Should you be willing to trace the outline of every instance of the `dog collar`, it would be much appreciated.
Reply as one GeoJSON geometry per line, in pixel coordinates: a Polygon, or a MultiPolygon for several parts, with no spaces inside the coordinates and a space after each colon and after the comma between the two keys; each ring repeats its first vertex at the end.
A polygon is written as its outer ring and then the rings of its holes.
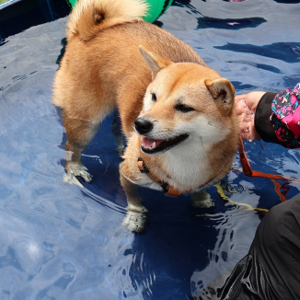
{"type": "Polygon", "coordinates": [[[162,187],[165,195],[174,196],[179,196],[180,194],[180,192],[172,187],[167,183],[159,180],[152,174],[146,166],[145,162],[144,161],[140,156],[138,159],[138,166],[141,172],[147,174],[148,177],[153,181],[162,187]]]}
{"type": "MultiPolygon", "coordinates": [[[[162,187],[163,190],[165,195],[174,196],[178,196],[182,193],[180,191],[171,186],[167,183],[159,180],[153,175],[147,167],[142,157],[139,157],[138,160],[138,166],[141,172],[147,174],[148,177],[153,181],[162,187]]],[[[214,178],[197,188],[197,190],[202,188],[214,180],[214,178]]]]}

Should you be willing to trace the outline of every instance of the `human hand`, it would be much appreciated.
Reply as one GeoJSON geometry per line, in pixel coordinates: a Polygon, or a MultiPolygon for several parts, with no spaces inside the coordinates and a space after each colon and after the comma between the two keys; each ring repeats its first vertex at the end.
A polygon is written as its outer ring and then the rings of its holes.
{"type": "Polygon", "coordinates": [[[261,98],[266,92],[249,92],[251,93],[236,96],[235,101],[235,105],[238,117],[239,124],[240,134],[242,138],[249,141],[261,139],[257,133],[255,128],[254,119],[257,106],[261,98]]]}

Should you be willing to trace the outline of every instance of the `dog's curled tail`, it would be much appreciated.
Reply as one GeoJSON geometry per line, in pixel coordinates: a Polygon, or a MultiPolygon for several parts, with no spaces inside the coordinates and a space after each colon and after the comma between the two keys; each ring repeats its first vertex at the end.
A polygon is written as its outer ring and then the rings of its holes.
{"type": "Polygon", "coordinates": [[[68,23],[67,37],[69,41],[75,36],[79,36],[81,39],[86,41],[90,39],[99,31],[112,26],[123,23],[143,20],[141,18],[147,14],[148,6],[143,0],[79,0],[75,6],[70,16],[68,23]]]}

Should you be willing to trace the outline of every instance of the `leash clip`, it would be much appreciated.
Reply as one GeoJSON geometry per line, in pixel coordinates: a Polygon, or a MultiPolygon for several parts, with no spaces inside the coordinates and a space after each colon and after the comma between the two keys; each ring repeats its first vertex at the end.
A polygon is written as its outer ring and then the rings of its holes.
{"type": "Polygon", "coordinates": [[[138,166],[140,170],[141,173],[147,173],[145,174],[149,173],[149,170],[146,166],[142,158],[140,156],[138,159],[138,166]]]}

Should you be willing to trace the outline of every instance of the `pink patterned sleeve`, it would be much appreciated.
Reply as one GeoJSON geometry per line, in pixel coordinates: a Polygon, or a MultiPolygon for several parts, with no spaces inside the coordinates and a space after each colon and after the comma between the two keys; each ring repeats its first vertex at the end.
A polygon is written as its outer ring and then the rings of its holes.
{"type": "Polygon", "coordinates": [[[276,136],[280,144],[286,147],[291,148],[300,148],[300,93],[300,82],[292,89],[286,89],[276,95],[272,102],[271,107],[271,113],[270,120],[275,131],[276,136]]]}

